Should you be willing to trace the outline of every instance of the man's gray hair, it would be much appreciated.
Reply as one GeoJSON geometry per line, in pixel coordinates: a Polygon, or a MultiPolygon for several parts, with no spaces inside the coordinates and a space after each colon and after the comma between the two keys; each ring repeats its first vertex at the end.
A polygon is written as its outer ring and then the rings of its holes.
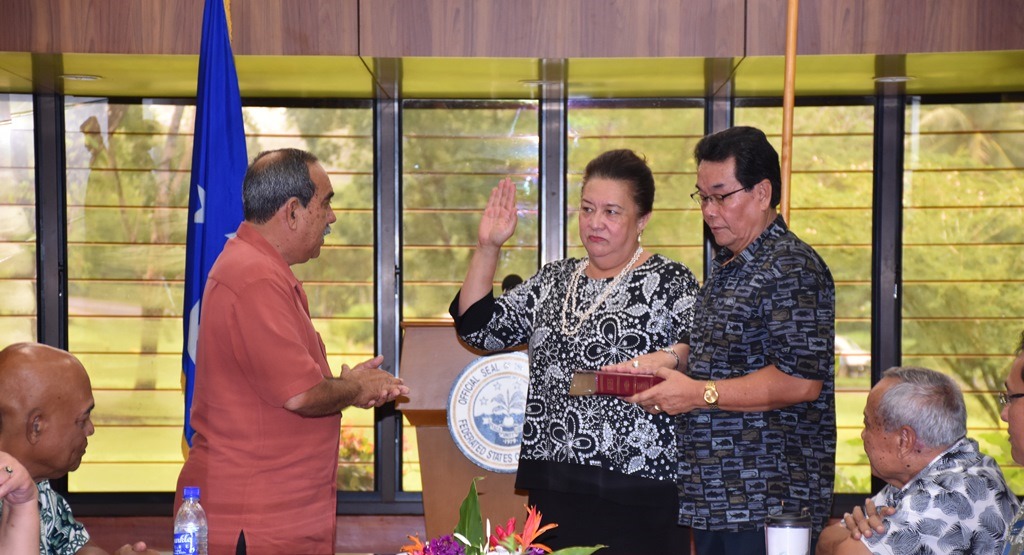
{"type": "Polygon", "coordinates": [[[921,443],[928,447],[948,447],[966,435],[966,407],[961,389],[951,377],[931,369],[916,367],[893,367],[883,372],[883,378],[890,378],[899,381],[884,393],[878,407],[877,417],[887,432],[894,432],[905,425],[913,429],[921,443]]]}
{"type": "Polygon", "coordinates": [[[252,223],[261,224],[270,220],[280,207],[293,197],[297,198],[304,208],[315,194],[316,187],[310,176],[309,166],[318,162],[318,158],[312,154],[298,149],[287,148],[261,152],[253,161],[247,170],[244,178],[242,190],[244,219],[252,223]]]}

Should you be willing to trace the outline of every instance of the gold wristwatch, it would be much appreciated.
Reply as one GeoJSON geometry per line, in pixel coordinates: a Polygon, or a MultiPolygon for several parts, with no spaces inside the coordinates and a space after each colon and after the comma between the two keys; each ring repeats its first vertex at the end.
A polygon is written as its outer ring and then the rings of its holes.
{"type": "Polygon", "coordinates": [[[719,394],[716,386],[716,382],[712,380],[708,380],[705,384],[703,398],[710,409],[718,409],[718,404],[719,394]]]}

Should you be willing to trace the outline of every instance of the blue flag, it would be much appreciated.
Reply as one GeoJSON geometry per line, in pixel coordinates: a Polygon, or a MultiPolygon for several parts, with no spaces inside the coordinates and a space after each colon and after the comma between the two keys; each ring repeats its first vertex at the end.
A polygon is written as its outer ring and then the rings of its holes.
{"type": "Polygon", "coordinates": [[[206,0],[204,12],[198,76],[197,101],[189,198],[184,305],[184,335],[183,368],[185,380],[185,405],[184,432],[187,442],[191,447],[193,432],[190,421],[190,412],[194,394],[196,349],[198,336],[201,299],[209,272],[229,237],[233,235],[243,218],[241,188],[247,164],[247,157],[240,96],[224,7],[223,0],[206,0]]]}

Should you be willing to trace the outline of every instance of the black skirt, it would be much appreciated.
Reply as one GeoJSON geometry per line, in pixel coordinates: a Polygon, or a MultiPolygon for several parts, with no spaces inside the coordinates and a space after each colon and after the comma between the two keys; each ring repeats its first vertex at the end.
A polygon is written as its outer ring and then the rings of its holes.
{"type": "Polygon", "coordinates": [[[529,490],[529,505],[536,506],[543,516],[541,524],[556,523],[558,527],[543,534],[537,541],[555,550],[575,546],[606,545],[597,555],[690,554],[690,530],[678,525],[678,491],[674,481],[639,478],[606,471],[598,468],[538,461],[520,460],[517,488],[529,490]]]}

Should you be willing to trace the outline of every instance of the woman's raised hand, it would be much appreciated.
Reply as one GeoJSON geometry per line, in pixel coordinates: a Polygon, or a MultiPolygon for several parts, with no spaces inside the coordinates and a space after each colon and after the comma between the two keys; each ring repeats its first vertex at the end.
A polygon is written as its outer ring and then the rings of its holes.
{"type": "Polygon", "coordinates": [[[503,178],[492,191],[485,210],[480,222],[478,233],[478,245],[482,247],[495,247],[500,248],[514,233],[518,220],[516,208],[516,190],[515,186],[510,178],[503,178]]]}
{"type": "Polygon", "coordinates": [[[514,234],[517,222],[515,187],[511,179],[505,178],[493,189],[479,225],[477,247],[473,253],[459,296],[458,314],[462,315],[477,301],[492,293],[494,277],[499,259],[501,246],[514,234]]]}

